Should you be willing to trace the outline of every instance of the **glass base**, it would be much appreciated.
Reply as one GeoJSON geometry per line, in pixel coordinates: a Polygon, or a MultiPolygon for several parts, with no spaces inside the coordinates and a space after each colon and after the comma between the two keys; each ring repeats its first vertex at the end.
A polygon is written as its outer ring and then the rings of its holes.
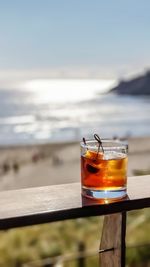
{"type": "Polygon", "coordinates": [[[82,195],[89,198],[96,199],[119,199],[125,197],[127,194],[126,188],[122,188],[111,190],[99,190],[88,188],[82,187],[82,195]]]}

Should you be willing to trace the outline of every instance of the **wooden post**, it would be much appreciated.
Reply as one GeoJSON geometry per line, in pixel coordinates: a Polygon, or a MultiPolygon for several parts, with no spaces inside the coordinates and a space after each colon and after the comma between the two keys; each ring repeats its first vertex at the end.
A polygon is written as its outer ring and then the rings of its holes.
{"type": "Polygon", "coordinates": [[[85,256],[83,255],[85,252],[85,243],[82,241],[80,241],[78,245],[78,250],[79,254],[81,254],[78,259],[77,262],[77,266],[80,267],[85,267],[85,256]]]}
{"type": "Polygon", "coordinates": [[[100,252],[100,266],[103,267],[125,267],[125,244],[126,224],[126,212],[121,212],[123,213],[119,213],[110,215],[106,215],[104,218],[103,228],[101,240],[99,254],[100,252]]]}

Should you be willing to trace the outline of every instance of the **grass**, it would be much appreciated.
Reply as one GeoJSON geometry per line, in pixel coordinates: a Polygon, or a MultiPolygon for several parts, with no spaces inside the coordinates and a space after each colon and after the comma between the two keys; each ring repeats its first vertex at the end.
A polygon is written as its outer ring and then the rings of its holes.
{"type": "MultiPolygon", "coordinates": [[[[93,250],[98,251],[102,227],[103,219],[98,217],[91,217],[91,218],[72,220],[41,225],[17,229],[13,229],[8,231],[0,231],[0,267],[10,266],[11,267],[21,267],[25,263],[41,261],[46,258],[61,255],[68,253],[76,253],[78,250],[78,244],[82,241],[84,242],[87,250],[93,250]]],[[[127,245],[131,245],[139,243],[150,243],[150,213],[148,208],[144,210],[128,212],[127,229],[127,245]]],[[[131,249],[127,250],[127,258],[129,263],[150,259],[150,247],[145,248],[131,249]]],[[[97,257],[89,257],[87,260],[87,267],[98,266],[98,261],[97,257]]],[[[76,267],[76,260],[71,262],[65,263],[65,267],[76,267]]],[[[39,265],[32,265],[32,267],[38,266],[39,265]]],[[[30,267],[31,265],[25,265],[30,267]]]]}
{"type": "Polygon", "coordinates": [[[133,175],[138,176],[145,175],[149,175],[150,173],[150,169],[143,170],[139,169],[135,169],[134,171],[133,169],[133,175]]]}

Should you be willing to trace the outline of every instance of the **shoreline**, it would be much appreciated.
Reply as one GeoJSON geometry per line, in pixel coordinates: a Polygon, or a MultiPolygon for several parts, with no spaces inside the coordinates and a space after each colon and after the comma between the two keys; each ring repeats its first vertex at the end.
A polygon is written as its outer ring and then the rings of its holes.
{"type": "MultiPolygon", "coordinates": [[[[32,145],[6,146],[0,146],[0,191],[5,190],[9,190],[30,187],[42,186],[49,185],[76,182],[80,182],[80,147],[79,142],[63,142],[61,143],[52,143],[32,145]]],[[[145,171],[150,170],[150,136],[148,137],[132,137],[128,139],[129,147],[129,153],[128,176],[133,176],[135,171],[139,171],[141,170],[145,171]]]]}
{"type": "MultiPolygon", "coordinates": [[[[49,146],[61,146],[68,145],[81,144],[79,143],[83,141],[81,140],[74,140],[72,141],[66,141],[52,142],[48,142],[34,143],[29,143],[7,144],[0,144],[0,149],[8,149],[13,148],[11,149],[26,148],[31,148],[39,146],[43,146],[44,147],[48,145],[49,146]]],[[[150,139],[150,135],[138,136],[126,135],[124,136],[118,136],[118,139],[122,141],[126,141],[126,140],[130,142],[144,141],[144,144],[146,140],[149,141],[150,139]]],[[[111,139],[114,137],[109,137],[111,138],[106,138],[107,140],[111,139]]],[[[148,148],[149,146],[149,150],[150,149],[150,145],[149,144],[148,148]]],[[[105,138],[100,138],[103,139],[105,138]]]]}

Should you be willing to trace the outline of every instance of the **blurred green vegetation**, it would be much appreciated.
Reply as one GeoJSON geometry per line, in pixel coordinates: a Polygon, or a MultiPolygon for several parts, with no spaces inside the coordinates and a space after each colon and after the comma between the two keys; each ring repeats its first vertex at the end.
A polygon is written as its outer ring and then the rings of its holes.
{"type": "Polygon", "coordinates": [[[133,170],[133,175],[138,176],[145,175],[149,175],[150,173],[150,169],[145,169],[147,170],[143,169],[144,170],[139,169],[135,170],[137,169],[133,170]]]}
{"type": "MultiPolygon", "coordinates": [[[[101,234],[103,219],[102,217],[92,217],[90,218],[79,219],[34,226],[15,229],[0,232],[0,267],[7,267],[5,266],[14,267],[29,266],[33,267],[43,266],[36,263],[37,262],[47,258],[70,253],[78,253],[78,245],[81,241],[85,243],[86,250],[90,250],[95,251],[96,255],[91,256],[86,259],[86,267],[91,267],[93,266],[98,267],[98,251],[101,234]],[[32,262],[32,264],[23,264],[32,262]]],[[[150,243],[150,209],[129,212],[127,218],[127,237],[126,235],[127,246],[132,248],[127,249],[127,266],[143,266],[141,265],[134,265],[140,262],[150,261],[150,246],[133,248],[132,247],[137,244],[150,243]]],[[[64,267],[76,267],[77,265],[75,260],[64,263],[64,267]]]]}

